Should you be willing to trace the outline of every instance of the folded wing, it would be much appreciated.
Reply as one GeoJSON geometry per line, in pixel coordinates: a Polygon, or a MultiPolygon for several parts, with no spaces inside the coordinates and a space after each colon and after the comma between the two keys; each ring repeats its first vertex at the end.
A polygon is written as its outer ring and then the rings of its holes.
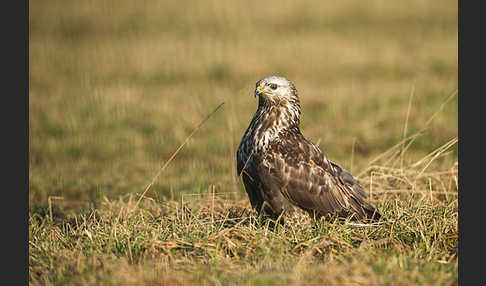
{"type": "MultiPolygon", "coordinates": [[[[350,173],[335,163],[327,159],[317,147],[300,135],[302,138],[293,138],[293,144],[275,143],[265,155],[259,171],[263,185],[273,188],[277,188],[289,202],[319,217],[336,215],[343,217],[352,216],[356,219],[372,218],[377,219],[381,216],[370,203],[365,201],[367,196],[366,192],[353,177],[350,173]]],[[[269,190],[273,193],[278,190],[269,190]]]]}

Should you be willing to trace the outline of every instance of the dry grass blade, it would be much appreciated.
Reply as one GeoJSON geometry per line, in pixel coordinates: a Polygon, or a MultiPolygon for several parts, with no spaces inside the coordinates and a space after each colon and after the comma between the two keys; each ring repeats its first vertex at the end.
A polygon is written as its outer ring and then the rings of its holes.
{"type": "Polygon", "coordinates": [[[162,172],[169,164],[175,157],[178,153],[184,146],[189,140],[200,128],[224,103],[225,102],[222,102],[209,114],[203,119],[191,133],[187,136],[185,140],[176,150],[166,162],[159,170],[152,180],[147,186],[144,191],[140,196],[133,208],[132,210],[133,210],[137,207],[141,200],[162,172]]]}
{"type": "Polygon", "coordinates": [[[404,129],[404,138],[399,142],[393,146],[370,161],[368,164],[369,167],[364,170],[355,177],[359,177],[365,173],[370,169],[371,165],[382,159],[388,155],[392,154],[392,158],[389,159],[388,162],[392,160],[394,156],[400,154],[401,162],[403,162],[403,157],[405,152],[411,145],[417,137],[423,134],[433,120],[440,112],[449,101],[457,95],[457,89],[450,95],[448,97],[439,107],[437,111],[430,117],[422,128],[414,134],[407,137],[405,137],[407,129],[409,113],[410,111],[412,96],[414,92],[413,88],[409,101],[407,113],[407,117],[404,129]],[[397,148],[400,148],[400,151],[396,151],[397,148]]]}
{"type": "Polygon", "coordinates": [[[369,169],[374,167],[373,164],[391,153],[395,155],[399,153],[400,152],[395,150],[403,145],[409,140],[413,141],[414,139],[422,134],[422,132],[416,132],[418,133],[409,136],[403,139],[399,142],[390,148],[373,159],[368,163],[369,167],[364,170],[357,175],[356,177],[360,177],[361,176],[369,170],[369,169]],[[395,153],[391,152],[395,151],[395,153]]]}
{"type": "MultiPolygon", "coordinates": [[[[404,126],[403,134],[403,138],[405,138],[407,133],[409,117],[411,109],[412,101],[415,89],[415,85],[413,85],[412,88],[409,98],[409,101],[407,111],[406,118],[404,126]]],[[[400,163],[401,169],[403,169],[403,165],[404,155],[406,148],[402,148],[400,154],[400,163]]]]}
{"type": "MultiPolygon", "coordinates": [[[[430,165],[430,164],[444,152],[458,142],[458,138],[456,137],[455,137],[425,157],[427,158],[431,156],[433,153],[433,156],[429,161],[422,169],[416,177],[413,184],[414,186],[418,177],[422,175],[422,174],[430,165]]],[[[413,167],[417,166],[424,162],[425,158],[414,164],[413,163],[413,167]]]]}
{"type": "MultiPolygon", "coordinates": [[[[458,138],[456,137],[447,142],[443,145],[427,155],[425,157],[411,165],[413,168],[418,166],[424,163],[424,161],[431,157],[433,157],[429,162],[427,165],[428,166],[433,160],[439,156],[448,149],[454,145],[458,142],[458,138]]],[[[421,174],[423,172],[422,170],[421,174]]]]}
{"type": "MultiPolygon", "coordinates": [[[[456,89],[441,105],[438,109],[429,119],[422,128],[417,132],[420,133],[426,130],[435,117],[441,112],[444,107],[450,100],[456,96],[458,91],[456,89]]],[[[403,152],[405,152],[410,146],[414,141],[414,139],[413,138],[405,147],[403,152]]]]}
{"type": "Polygon", "coordinates": [[[443,102],[439,108],[429,119],[425,124],[422,130],[426,129],[428,126],[432,121],[442,110],[448,102],[458,94],[458,90],[455,90],[455,91],[451,93],[447,99],[443,102]]]}

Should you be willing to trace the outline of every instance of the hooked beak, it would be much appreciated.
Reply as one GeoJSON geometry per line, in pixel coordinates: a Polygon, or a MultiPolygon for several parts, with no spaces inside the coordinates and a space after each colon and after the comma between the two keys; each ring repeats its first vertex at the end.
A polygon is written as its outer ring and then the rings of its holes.
{"type": "Polygon", "coordinates": [[[254,97],[258,96],[257,95],[259,96],[263,94],[272,94],[272,92],[271,91],[267,91],[263,89],[259,84],[255,90],[254,97]]]}

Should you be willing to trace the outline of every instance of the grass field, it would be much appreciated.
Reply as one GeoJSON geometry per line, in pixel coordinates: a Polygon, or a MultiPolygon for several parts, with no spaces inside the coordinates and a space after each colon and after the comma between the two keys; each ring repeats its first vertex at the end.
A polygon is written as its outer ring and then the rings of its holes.
{"type": "Polygon", "coordinates": [[[458,50],[457,1],[342,1],[338,2],[292,1],[73,1],[29,1],[30,25],[29,56],[29,281],[31,285],[425,285],[457,285],[458,145],[457,54],[458,50]],[[320,146],[327,156],[349,170],[370,193],[370,199],[389,221],[378,227],[362,227],[335,221],[313,223],[304,217],[292,224],[276,225],[252,213],[243,186],[236,174],[235,151],[257,105],[253,95],[255,81],[269,75],[283,75],[295,83],[300,95],[302,110],[301,128],[304,135],[320,146]],[[203,124],[164,169],[160,170],[202,120],[223,101],[224,105],[203,124]]]}

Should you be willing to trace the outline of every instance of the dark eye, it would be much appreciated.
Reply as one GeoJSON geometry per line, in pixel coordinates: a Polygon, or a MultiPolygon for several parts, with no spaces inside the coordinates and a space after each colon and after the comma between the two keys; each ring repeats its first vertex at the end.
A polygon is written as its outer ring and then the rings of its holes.
{"type": "Polygon", "coordinates": [[[277,84],[270,84],[270,88],[273,90],[277,89],[278,85],[277,87],[277,84]]]}

